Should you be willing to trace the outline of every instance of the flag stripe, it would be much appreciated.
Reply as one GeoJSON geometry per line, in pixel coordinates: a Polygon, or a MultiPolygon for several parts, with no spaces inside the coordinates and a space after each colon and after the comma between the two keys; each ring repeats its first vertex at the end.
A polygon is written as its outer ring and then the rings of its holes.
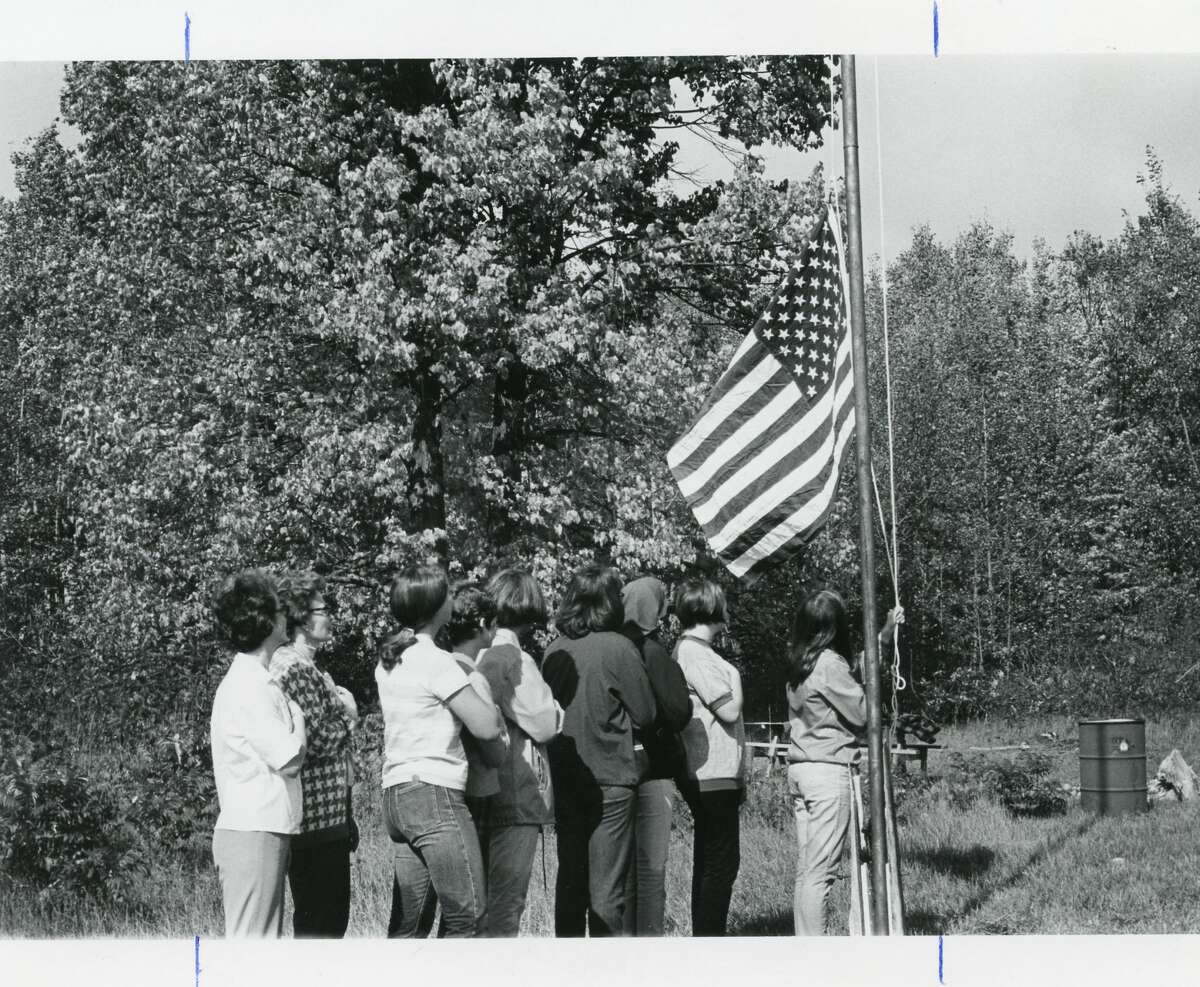
{"type": "MultiPolygon", "coordinates": [[[[764,350],[758,364],[743,376],[732,376],[732,368],[726,371],[718,385],[727,384],[720,398],[701,411],[700,416],[691,428],[668,453],[668,464],[672,469],[689,456],[730,416],[734,414],[755,392],[782,368],[775,358],[764,350]]],[[[738,362],[746,362],[743,356],[738,362]]]]}
{"type": "MultiPolygon", "coordinates": [[[[793,377],[781,368],[785,380],[782,387],[772,388],[769,384],[761,389],[756,404],[762,404],[755,413],[739,425],[736,419],[727,419],[728,428],[719,429],[713,436],[728,432],[714,447],[707,442],[701,452],[710,451],[689,474],[684,463],[675,472],[677,482],[685,497],[691,497],[714,483],[714,477],[719,484],[731,470],[739,468],[771,426],[801,400],[800,389],[793,377]],[[721,470],[729,464],[729,470],[721,470]]],[[[699,460],[694,455],[688,462],[699,460]]]]}
{"type": "Polygon", "coordinates": [[[760,432],[766,431],[783,415],[790,419],[789,411],[802,397],[792,372],[777,363],[778,369],[742,405],[736,414],[727,417],[682,461],[671,470],[686,498],[693,499],[707,486],[713,485],[713,477],[723,477],[745,457],[746,453],[738,451],[748,448],[760,432]]]}
{"type": "Polygon", "coordinates": [[[831,427],[831,417],[837,416],[837,408],[846,398],[846,383],[849,378],[849,348],[847,344],[839,355],[834,388],[828,388],[819,400],[789,426],[786,421],[771,433],[763,435],[755,446],[750,447],[731,469],[725,471],[727,478],[710,486],[692,498],[695,515],[710,537],[721,527],[713,523],[721,517],[728,503],[736,497],[739,504],[755,500],[781,477],[791,472],[801,462],[819,449],[831,427]]]}
{"type": "MultiPolygon", "coordinates": [[[[714,525],[705,527],[705,532],[715,552],[722,553],[736,540],[766,517],[781,504],[790,503],[793,498],[807,490],[815,483],[834,456],[835,431],[830,427],[830,414],[825,410],[819,433],[814,433],[812,446],[790,456],[771,475],[781,475],[749,502],[736,501],[743,508],[713,531],[714,525]]],[[[846,414],[852,387],[848,377],[838,395],[839,412],[837,418],[840,424],[846,414]]]]}
{"type": "Polygon", "coordinates": [[[845,450],[854,431],[855,419],[852,412],[843,424],[838,435],[834,464],[819,495],[806,503],[790,518],[773,530],[728,566],[736,576],[745,575],[757,564],[769,557],[794,538],[808,540],[824,521],[832,505],[839,479],[845,450]]]}

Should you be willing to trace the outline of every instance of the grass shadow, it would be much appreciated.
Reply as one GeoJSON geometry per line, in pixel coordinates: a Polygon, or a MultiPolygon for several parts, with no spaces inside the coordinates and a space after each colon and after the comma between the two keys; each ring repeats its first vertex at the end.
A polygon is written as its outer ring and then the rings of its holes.
{"type": "MultiPolygon", "coordinates": [[[[965,918],[983,907],[996,895],[1018,884],[1029,871],[1071,842],[1079,838],[1096,824],[1098,816],[1089,814],[1086,818],[1059,836],[1040,845],[1020,867],[998,882],[983,888],[963,902],[960,907],[944,913],[920,910],[905,913],[905,926],[908,934],[927,935],[944,934],[951,923],[965,918]]],[[[1016,927],[1000,926],[995,923],[988,923],[970,931],[981,934],[1016,934],[1016,927]]],[[[969,859],[975,850],[983,850],[988,858],[988,867],[995,853],[983,847],[973,847],[960,854],[969,859]]],[[[981,871],[946,871],[967,878],[977,875],[981,871]]],[[[930,860],[943,855],[942,850],[925,855],[926,862],[938,866],[930,860]]],[[[961,856],[956,850],[944,851],[946,858],[961,856]]]]}
{"type": "Polygon", "coordinates": [[[918,851],[911,854],[909,859],[920,863],[940,873],[966,879],[977,877],[987,871],[993,864],[996,854],[993,850],[979,843],[966,848],[943,847],[930,851],[918,851]]]}

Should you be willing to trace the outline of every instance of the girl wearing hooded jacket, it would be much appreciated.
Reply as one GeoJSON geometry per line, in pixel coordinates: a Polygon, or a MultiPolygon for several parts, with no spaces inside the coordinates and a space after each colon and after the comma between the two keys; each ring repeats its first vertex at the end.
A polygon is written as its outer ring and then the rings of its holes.
{"type": "Polygon", "coordinates": [[[626,877],[625,933],[640,936],[662,936],[665,928],[665,879],[673,806],[674,780],[685,768],[680,732],[691,719],[691,703],[683,671],[664,646],[660,635],[661,623],[668,611],[667,595],[663,583],[654,577],[642,577],[627,584],[621,591],[625,614],[624,633],[638,646],[655,699],[658,714],[650,727],[635,733],[634,741],[641,768],[641,781],[638,787],[633,860],[626,877]]]}

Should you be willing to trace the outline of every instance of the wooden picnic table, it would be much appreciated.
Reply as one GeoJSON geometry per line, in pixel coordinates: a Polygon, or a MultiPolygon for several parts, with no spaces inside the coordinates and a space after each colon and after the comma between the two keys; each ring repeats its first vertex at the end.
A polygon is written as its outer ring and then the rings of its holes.
{"type": "MultiPolygon", "coordinates": [[[[789,744],[790,723],[773,721],[752,721],[744,723],[748,739],[746,744],[752,756],[768,759],[767,770],[769,774],[776,763],[786,763],[789,744]],[[749,739],[753,735],[767,739],[749,739]]],[[[930,750],[942,749],[942,745],[909,740],[901,733],[896,744],[892,745],[890,752],[901,770],[908,760],[917,760],[923,774],[927,774],[928,756],[930,750]]]]}

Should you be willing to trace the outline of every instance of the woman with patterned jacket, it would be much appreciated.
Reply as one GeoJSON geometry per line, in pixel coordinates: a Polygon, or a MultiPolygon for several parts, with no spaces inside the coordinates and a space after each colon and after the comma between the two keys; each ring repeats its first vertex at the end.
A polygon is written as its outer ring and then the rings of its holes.
{"type": "Polygon", "coordinates": [[[353,698],[318,667],[315,660],[318,650],[333,638],[322,579],[311,572],[288,572],[279,581],[280,601],[285,611],[289,643],[275,651],[268,670],[285,695],[303,709],[308,735],[308,754],[302,769],[303,817],[299,833],[293,837],[288,877],[294,903],[293,928],[295,938],[343,938],[348,925],[350,898],[350,856],[357,844],[357,830],[351,813],[350,738],[357,716],[353,698]]]}

